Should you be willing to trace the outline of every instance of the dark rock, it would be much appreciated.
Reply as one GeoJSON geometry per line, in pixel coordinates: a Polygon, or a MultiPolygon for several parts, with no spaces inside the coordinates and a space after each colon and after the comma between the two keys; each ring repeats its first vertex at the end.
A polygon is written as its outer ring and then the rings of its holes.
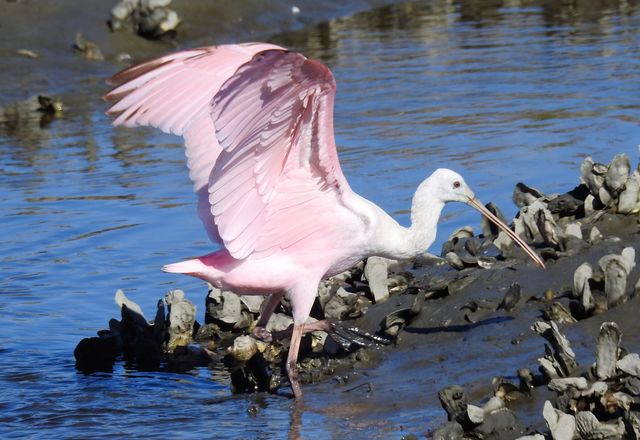
{"type": "Polygon", "coordinates": [[[483,422],[473,430],[474,432],[480,434],[481,438],[490,439],[497,439],[516,438],[524,433],[524,427],[513,411],[507,408],[502,408],[485,414],[483,422]]]}
{"type": "Polygon", "coordinates": [[[551,348],[545,345],[545,354],[544,358],[540,359],[544,374],[550,379],[557,377],[569,377],[576,369],[578,365],[573,351],[567,338],[560,333],[556,323],[552,321],[548,324],[544,322],[539,321],[534,324],[533,329],[550,343],[551,348]]]}
{"type": "Polygon", "coordinates": [[[468,402],[469,404],[464,388],[456,385],[452,385],[443,389],[438,392],[438,397],[443,408],[447,412],[448,420],[451,421],[456,421],[461,424],[465,422],[466,413],[468,402]]]}
{"type": "MultiPolygon", "coordinates": [[[[494,223],[489,220],[483,215],[481,218],[481,224],[484,237],[494,237],[499,234],[500,230],[494,223]]],[[[491,202],[485,205],[485,207],[505,224],[508,224],[508,222],[503,214],[499,208],[494,203],[491,202]]],[[[479,255],[475,252],[472,252],[473,255],[479,255]]]]}
{"type": "Polygon", "coordinates": [[[73,47],[76,51],[82,54],[85,58],[93,60],[104,60],[104,57],[99,47],[95,43],[88,41],[84,38],[80,32],[77,32],[75,39],[75,43],[73,47]]]}
{"type": "Polygon", "coordinates": [[[573,216],[580,217],[584,217],[584,202],[589,194],[589,190],[587,186],[583,184],[576,187],[572,190],[550,200],[547,207],[552,214],[556,214],[561,217],[573,216]]]}
{"type": "Polygon", "coordinates": [[[117,338],[109,331],[102,332],[98,337],[85,338],[80,341],[74,350],[74,356],[76,360],[76,368],[81,371],[89,373],[92,372],[111,372],[116,359],[120,354],[117,338]]]}
{"type": "Polygon", "coordinates": [[[396,337],[400,331],[402,329],[410,323],[421,312],[426,296],[426,291],[420,289],[414,300],[411,308],[403,308],[396,310],[385,316],[380,325],[381,328],[384,333],[392,337],[396,337]]]}
{"type": "Polygon", "coordinates": [[[522,208],[530,205],[537,200],[545,196],[544,194],[534,188],[529,187],[523,183],[519,181],[516,185],[514,189],[512,199],[515,204],[518,208],[522,208]]]}
{"type": "Polygon", "coordinates": [[[515,281],[509,288],[507,292],[502,300],[498,306],[498,309],[503,309],[509,312],[513,310],[522,305],[523,299],[521,292],[521,286],[515,281]]]}

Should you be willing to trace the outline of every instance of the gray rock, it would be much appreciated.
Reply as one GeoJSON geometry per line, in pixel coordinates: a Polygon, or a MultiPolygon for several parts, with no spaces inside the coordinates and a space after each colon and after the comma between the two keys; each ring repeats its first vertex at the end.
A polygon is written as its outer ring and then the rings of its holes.
{"type": "Polygon", "coordinates": [[[462,227],[457,229],[449,236],[447,241],[454,242],[460,239],[465,238],[469,238],[474,236],[473,229],[471,226],[464,226],[462,227]]]}
{"type": "Polygon", "coordinates": [[[609,193],[616,197],[624,188],[630,173],[631,167],[629,159],[626,154],[618,154],[613,159],[607,170],[605,177],[604,184],[609,192],[609,193]]]}
{"type": "Polygon", "coordinates": [[[545,357],[539,360],[544,369],[552,366],[560,377],[569,377],[578,365],[575,359],[575,354],[571,348],[570,344],[567,338],[560,333],[556,323],[552,321],[549,324],[539,321],[534,324],[533,329],[550,343],[552,350],[546,350],[545,357]]]}
{"type": "Polygon", "coordinates": [[[603,238],[602,234],[596,226],[594,226],[590,231],[588,240],[590,244],[594,244],[602,240],[603,238]]]}
{"type": "Polygon", "coordinates": [[[588,187],[591,194],[597,195],[604,183],[605,175],[608,169],[606,165],[594,163],[591,157],[586,157],[583,161],[580,168],[581,174],[580,181],[588,187]]]}
{"type": "Polygon", "coordinates": [[[628,264],[620,255],[608,255],[601,258],[599,262],[601,268],[604,274],[605,292],[608,307],[612,307],[626,300],[626,289],[628,274],[628,264]]]}
{"type": "Polygon", "coordinates": [[[576,223],[569,223],[565,228],[564,234],[568,236],[572,236],[582,240],[583,238],[582,232],[580,224],[576,223]]]}
{"type": "Polygon", "coordinates": [[[590,387],[585,377],[570,377],[568,378],[561,378],[553,379],[549,382],[548,387],[550,390],[558,392],[563,392],[569,389],[581,390],[586,390],[590,387]]]}
{"type": "Polygon", "coordinates": [[[609,440],[620,439],[625,434],[624,425],[612,425],[603,423],[598,420],[594,414],[589,411],[581,411],[576,414],[575,421],[576,429],[581,439],[590,440],[609,440]]]}
{"type": "Polygon", "coordinates": [[[166,351],[170,353],[180,346],[186,346],[192,341],[193,331],[195,320],[195,305],[188,300],[184,298],[184,292],[177,289],[168,292],[165,296],[165,302],[169,309],[168,324],[167,322],[168,339],[166,351]]]}
{"type": "Polygon", "coordinates": [[[562,229],[557,225],[553,216],[549,210],[547,209],[537,211],[534,216],[536,224],[539,230],[545,244],[554,248],[555,249],[560,249],[561,238],[564,236],[562,229]]]}
{"type": "Polygon", "coordinates": [[[589,279],[593,276],[593,268],[589,263],[585,262],[577,268],[574,273],[573,282],[573,298],[583,298],[585,290],[590,296],[591,294],[589,283],[589,279]]]}
{"type": "Polygon", "coordinates": [[[468,404],[468,399],[464,390],[461,386],[453,385],[443,389],[438,392],[438,397],[443,408],[447,413],[449,421],[456,421],[460,423],[464,421],[468,404]]]}
{"type": "Polygon", "coordinates": [[[293,318],[290,316],[283,313],[274,313],[269,320],[266,326],[266,330],[272,333],[286,330],[290,326],[293,324],[293,318]]]}
{"type": "Polygon", "coordinates": [[[596,363],[596,374],[599,379],[608,379],[615,375],[616,367],[622,334],[616,323],[612,322],[606,322],[601,325],[599,335],[597,340],[596,363]]]}
{"type": "Polygon", "coordinates": [[[388,277],[388,263],[386,258],[374,256],[367,259],[364,270],[364,275],[369,285],[375,303],[385,302],[389,298],[388,277]]]}
{"type": "Polygon", "coordinates": [[[609,192],[606,187],[602,186],[599,190],[597,195],[599,199],[605,206],[609,206],[613,201],[613,197],[609,192]]]}
{"type": "Polygon", "coordinates": [[[619,196],[618,201],[618,212],[624,214],[637,212],[640,208],[639,202],[640,196],[640,173],[636,170],[627,180],[622,191],[619,196]]]}
{"type": "Polygon", "coordinates": [[[264,301],[265,297],[260,295],[240,295],[239,297],[240,301],[244,306],[249,313],[259,314],[261,310],[261,307],[264,301]]]}
{"type": "Polygon", "coordinates": [[[475,424],[479,424],[483,422],[484,420],[485,411],[481,408],[477,406],[470,404],[467,407],[467,416],[471,422],[475,424]]]}
{"type": "MultiPolygon", "coordinates": [[[[213,323],[219,326],[223,330],[243,329],[249,327],[253,319],[238,295],[229,291],[223,291],[210,285],[208,295],[206,299],[206,304],[205,323],[213,323]]],[[[253,309],[255,305],[249,299],[249,303],[253,309]]]]}
{"type": "Polygon", "coordinates": [[[128,311],[132,312],[136,314],[147,324],[147,321],[140,306],[132,300],[128,299],[122,290],[118,289],[115,294],[115,301],[121,310],[125,305],[128,311]]]}
{"type": "Polygon", "coordinates": [[[361,315],[362,311],[357,308],[359,295],[356,293],[346,291],[343,287],[339,287],[334,294],[324,306],[324,315],[326,319],[343,320],[349,317],[355,317],[361,315]]]}
{"type": "Polygon", "coordinates": [[[595,201],[595,197],[593,195],[589,194],[585,199],[584,203],[583,207],[584,205],[585,216],[589,216],[594,213],[595,209],[594,205],[595,201]]]}
{"type": "Polygon", "coordinates": [[[514,435],[522,434],[524,428],[513,411],[507,408],[503,408],[489,413],[485,413],[483,423],[474,429],[474,433],[480,434],[481,438],[502,438],[502,436],[507,436],[512,439],[514,435]]]}
{"type": "Polygon", "coordinates": [[[628,354],[621,359],[616,362],[616,367],[621,371],[627,374],[635,376],[640,378],[640,356],[636,353],[628,354]]]}
{"type": "Polygon", "coordinates": [[[492,396],[482,408],[485,413],[485,414],[492,413],[501,409],[505,407],[507,405],[506,404],[503,398],[496,396],[492,396]]]}
{"type": "Polygon", "coordinates": [[[512,199],[515,204],[518,208],[522,208],[530,205],[540,198],[544,197],[544,194],[534,188],[529,187],[522,182],[516,184],[513,192],[512,199]]]}
{"type": "Polygon", "coordinates": [[[108,24],[113,31],[124,29],[134,32],[143,37],[153,39],[175,34],[175,30],[180,25],[181,20],[177,13],[168,7],[172,0],[121,0],[111,11],[111,15],[108,24]]]}
{"type": "Polygon", "coordinates": [[[590,387],[586,390],[580,393],[581,396],[599,396],[597,397],[603,396],[607,392],[609,388],[606,382],[601,381],[597,381],[592,383],[590,387]]]}
{"type": "Polygon", "coordinates": [[[576,422],[574,417],[556,409],[552,405],[549,401],[546,401],[543,410],[543,416],[550,430],[553,440],[572,440],[576,431],[576,422]]]}
{"type": "Polygon", "coordinates": [[[233,345],[228,348],[227,351],[235,359],[240,362],[246,362],[254,356],[259,350],[258,341],[250,336],[245,335],[235,338],[233,345]]]}
{"type": "Polygon", "coordinates": [[[460,270],[464,268],[465,264],[460,257],[454,252],[448,252],[445,256],[445,258],[447,262],[452,268],[460,270]]]}
{"type": "Polygon", "coordinates": [[[464,431],[461,425],[457,422],[453,421],[450,421],[445,423],[436,430],[433,434],[432,440],[460,440],[464,438],[464,431]]]}

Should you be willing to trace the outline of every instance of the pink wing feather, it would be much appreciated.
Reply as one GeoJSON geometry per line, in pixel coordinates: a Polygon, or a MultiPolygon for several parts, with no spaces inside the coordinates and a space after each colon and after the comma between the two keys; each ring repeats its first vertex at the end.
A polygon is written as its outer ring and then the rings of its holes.
{"type": "Polygon", "coordinates": [[[256,55],[252,61],[242,66],[217,94],[212,105],[212,114],[219,143],[223,149],[210,176],[209,199],[220,235],[228,251],[237,259],[252,255],[259,258],[288,247],[320,231],[326,232],[328,218],[339,204],[347,205],[351,191],[339,165],[333,133],[333,103],[336,90],[334,78],[328,68],[297,53],[269,50],[256,55]]]}
{"type": "Polygon", "coordinates": [[[325,65],[273,45],[253,44],[210,47],[176,53],[128,69],[111,78],[110,83],[119,86],[106,95],[106,99],[117,101],[107,113],[117,116],[113,125],[149,125],[184,137],[189,170],[198,198],[198,212],[211,238],[222,243],[234,258],[263,257],[294,245],[315,234],[327,232],[327,225],[335,222],[331,216],[337,204],[348,205],[352,193],[340,168],[333,133],[333,106],[336,89],[334,77],[325,65]]]}
{"type": "Polygon", "coordinates": [[[105,99],[115,102],[107,113],[115,117],[113,124],[131,127],[148,125],[158,128],[165,132],[183,136],[186,148],[187,163],[198,201],[198,213],[212,241],[221,242],[216,226],[211,216],[208,191],[209,176],[221,150],[216,138],[213,122],[210,116],[210,103],[220,88],[235,72],[239,67],[252,59],[254,55],[264,50],[281,48],[272,44],[249,43],[237,45],[212,46],[175,53],[131,67],[115,75],[108,80],[109,85],[118,86],[105,95],[105,99]]]}

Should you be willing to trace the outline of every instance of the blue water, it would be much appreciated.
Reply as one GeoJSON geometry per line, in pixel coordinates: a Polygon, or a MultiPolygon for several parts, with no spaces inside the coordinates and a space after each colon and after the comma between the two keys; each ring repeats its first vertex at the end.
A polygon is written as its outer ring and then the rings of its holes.
{"type": "MultiPolygon", "coordinates": [[[[444,420],[435,393],[447,379],[422,368],[405,373],[425,377],[425,393],[433,393],[432,406],[370,413],[362,402],[330,381],[305,387],[306,407],[302,412],[293,411],[290,399],[278,396],[231,396],[225,370],[198,369],[185,374],[165,372],[140,373],[118,364],[112,374],[84,375],[75,371],[72,350],[81,338],[91,336],[118,313],[112,295],[120,287],[151,316],[155,302],[170,288],[181,287],[198,306],[201,318],[205,288],[200,281],[160,273],[161,265],[212,250],[199,222],[179,140],[148,129],[113,129],[104,115],[106,105],[99,98],[106,90],[102,80],[120,67],[112,60],[85,68],[69,65],[78,82],[73,88],[58,69],[60,89],[56,91],[67,107],[63,117],[40,129],[40,115],[19,102],[0,110],[0,274],[0,414],[0,431],[16,437],[85,437],[280,438],[298,433],[305,438],[397,438],[408,432],[421,436],[444,420]]],[[[509,217],[516,212],[510,200],[514,184],[521,180],[548,193],[568,191],[578,182],[579,164],[586,154],[607,163],[615,153],[626,152],[636,164],[640,139],[640,12],[635,4],[586,2],[572,8],[527,1],[527,8],[475,1],[461,2],[431,1],[393,5],[270,37],[270,41],[289,46],[328,63],[337,79],[336,134],[343,169],[353,188],[407,224],[410,201],[416,185],[438,166],[460,171],[482,200],[496,202],[509,217]]],[[[432,252],[439,253],[439,246],[454,228],[468,224],[479,230],[479,217],[470,208],[460,205],[447,207],[432,252]]],[[[199,36],[179,43],[185,47],[214,43],[199,36]]],[[[378,369],[393,372],[395,360],[387,358],[378,369]]],[[[384,388],[393,402],[398,390],[384,388]]],[[[74,56],[77,65],[88,61],[74,56]]],[[[45,93],[36,87],[28,94],[45,93]]],[[[7,80],[0,89],[12,87],[7,80]]]]}

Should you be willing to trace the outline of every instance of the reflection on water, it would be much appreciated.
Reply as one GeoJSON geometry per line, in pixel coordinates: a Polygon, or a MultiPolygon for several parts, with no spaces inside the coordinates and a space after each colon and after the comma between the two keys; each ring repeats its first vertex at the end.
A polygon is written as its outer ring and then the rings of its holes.
{"type": "MultiPolygon", "coordinates": [[[[60,92],[66,111],[48,124],[42,124],[36,99],[0,108],[0,228],[2,232],[0,327],[3,389],[0,400],[1,422],[16,434],[34,428],[61,435],[82,437],[88,427],[100,435],[172,435],[199,437],[210,431],[213,420],[220,437],[281,438],[285,435],[322,438],[349,437],[389,438],[403,431],[422,433],[441,422],[439,406],[414,408],[408,399],[392,412],[367,407],[345,419],[321,408],[353,408],[358,406],[332,382],[306,387],[306,407],[291,412],[291,401],[278,396],[230,397],[225,372],[202,369],[185,374],[163,372],[143,374],[118,366],[112,374],[84,375],[74,372],[72,352],[76,342],[104,326],[116,311],[112,294],[120,287],[144,307],[152,307],[165,290],[180,285],[194,301],[205,294],[201,282],[159,273],[160,265],[212,249],[197,217],[180,145],[175,138],[144,129],[113,129],[104,115],[105,105],[99,98],[106,90],[101,81],[119,67],[106,63],[91,68],[100,73],[77,78],[77,87],[60,92]]],[[[270,40],[301,51],[330,65],[337,79],[336,134],[344,170],[355,190],[378,203],[405,224],[414,187],[436,167],[445,166],[460,170],[482,199],[495,201],[507,214],[513,214],[509,195],[518,180],[547,192],[564,191],[574,186],[581,158],[589,154],[606,163],[617,152],[625,152],[637,161],[640,68],[638,3],[634,1],[486,1],[431,1],[395,4],[274,37],[270,40]]],[[[477,215],[464,206],[450,206],[440,227],[439,243],[456,227],[465,224],[479,225],[477,215]]],[[[182,43],[187,47],[207,44],[205,28],[190,30],[196,38],[182,43]]],[[[421,393],[434,396],[448,378],[435,376],[421,393]]],[[[476,372],[483,380],[490,373],[476,372]]]]}

